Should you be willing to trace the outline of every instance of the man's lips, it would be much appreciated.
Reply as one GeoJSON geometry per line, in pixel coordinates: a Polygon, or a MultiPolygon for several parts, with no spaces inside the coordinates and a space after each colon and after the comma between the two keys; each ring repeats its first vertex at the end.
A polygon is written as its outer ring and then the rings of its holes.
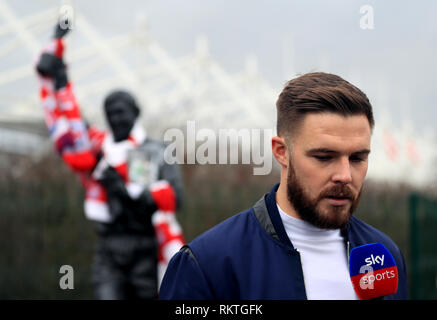
{"type": "Polygon", "coordinates": [[[334,196],[326,196],[328,197],[324,197],[327,199],[328,203],[334,206],[341,206],[345,205],[351,201],[352,199],[348,197],[334,196]]]}

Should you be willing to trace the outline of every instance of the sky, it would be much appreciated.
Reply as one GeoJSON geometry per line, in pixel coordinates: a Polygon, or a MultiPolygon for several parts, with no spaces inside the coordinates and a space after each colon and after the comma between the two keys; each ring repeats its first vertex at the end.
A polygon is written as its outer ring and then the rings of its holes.
{"type": "MultiPolygon", "coordinates": [[[[410,1],[388,0],[381,1],[327,0],[241,0],[237,1],[203,0],[147,0],[119,0],[73,0],[68,2],[90,21],[103,36],[119,35],[131,31],[140,16],[146,17],[150,36],[175,58],[193,52],[197,36],[204,35],[208,39],[210,55],[229,73],[241,71],[248,55],[257,57],[259,73],[279,93],[285,82],[298,74],[314,71],[322,71],[338,74],[355,84],[367,94],[374,107],[376,121],[385,114],[394,124],[401,125],[409,120],[417,131],[428,130],[437,133],[433,120],[437,118],[435,79],[437,72],[437,20],[435,16],[437,1],[410,1]],[[366,5],[371,6],[373,13],[373,29],[361,29],[360,24],[364,15],[359,9],[366,5]]],[[[45,8],[60,5],[66,1],[37,0],[32,2],[23,0],[5,1],[20,17],[45,8]]],[[[7,72],[7,65],[0,63],[0,73],[7,72]]]]}

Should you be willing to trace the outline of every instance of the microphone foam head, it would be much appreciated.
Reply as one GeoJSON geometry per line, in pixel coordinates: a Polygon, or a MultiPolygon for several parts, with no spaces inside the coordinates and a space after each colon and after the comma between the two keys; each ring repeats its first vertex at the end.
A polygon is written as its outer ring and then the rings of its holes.
{"type": "Polygon", "coordinates": [[[389,295],[396,293],[398,285],[398,272],[395,261],[393,257],[384,245],[380,243],[374,243],[353,248],[350,254],[349,263],[349,269],[352,283],[357,296],[362,300],[366,300],[389,295]]]}

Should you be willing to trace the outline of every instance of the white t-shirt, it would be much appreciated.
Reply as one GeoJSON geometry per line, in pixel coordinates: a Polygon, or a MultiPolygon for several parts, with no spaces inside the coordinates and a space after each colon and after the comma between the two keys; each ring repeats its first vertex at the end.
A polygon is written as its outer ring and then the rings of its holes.
{"type": "Polygon", "coordinates": [[[277,205],[285,230],[293,245],[300,253],[307,298],[310,300],[358,300],[352,285],[349,274],[346,247],[342,236],[339,229],[333,230],[320,229],[303,220],[292,217],[287,214],[277,205]]]}

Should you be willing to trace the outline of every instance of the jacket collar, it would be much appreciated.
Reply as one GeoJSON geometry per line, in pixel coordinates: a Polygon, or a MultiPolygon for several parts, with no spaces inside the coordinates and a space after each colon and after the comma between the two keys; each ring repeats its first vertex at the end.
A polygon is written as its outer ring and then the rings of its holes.
{"type": "Polygon", "coordinates": [[[294,249],[294,248],[286,232],[276,205],[276,192],[279,186],[279,183],[272,188],[270,192],[262,197],[253,207],[254,212],[256,217],[258,221],[268,234],[281,243],[290,249],[294,249]]]}
{"type": "Polygon", "coordinates": [[[277,208],[276,197],[276,193],[280,184],[278,182],[265,197],[265,201],[267,210],[271,221],[276,232],[278,237],[282,243],[288,247],[294,248],[286,232],[281,218],[279,212],[277,208]]]}

